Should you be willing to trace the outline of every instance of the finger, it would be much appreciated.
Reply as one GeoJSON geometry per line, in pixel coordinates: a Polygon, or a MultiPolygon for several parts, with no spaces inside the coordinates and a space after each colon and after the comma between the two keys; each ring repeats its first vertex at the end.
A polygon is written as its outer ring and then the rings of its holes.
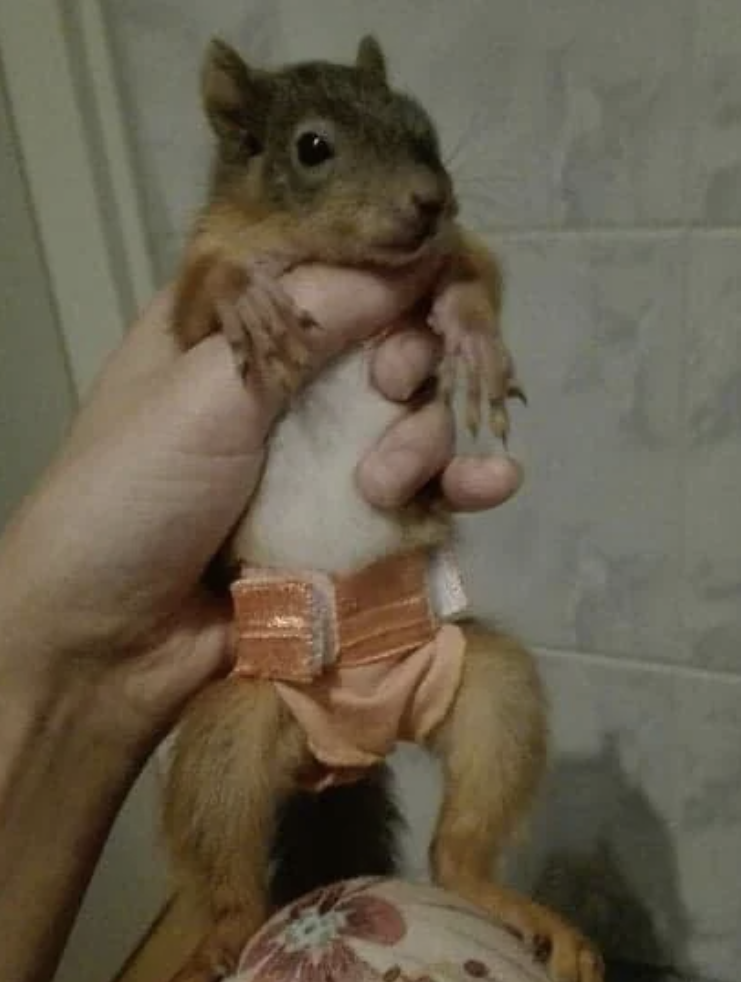
{"type": "Polygon", "coordinates": [[[524,477],[521,465],[511,457],[501,456],[476,457],[470,456],[459,456],[453,458],[446,466],[441,477],[442,491],[449,505],[454,511],[465,512],[483,511],[500,505],[513,496],[521,486],[524,477]]]}
{"type": "MultiPolygon", "coordinates": [[[[78,417],[72,439],[67,442],[67,453],[83,448],[108,431],[115,430],[126,415],[139,412],[148,399],[164,395],[173,384],[184,400],[168,400],[172,413],[184,412],[183,427],[189,434],[186,451],[197,452],[206,445],[202,442],[215,434],[217,452],[239,453],[259,447],[283,402],[282,393],[269,392],[254,383],[246,387],[234,370],[233,358],[222,336],[210,337],[185,354],[179,351],[170,326],[172,289],[165,289],[153,300],[111,359],[82,413],[78,417]]],[[[431,271],[421,269],[382,276],[356,270],[306,266],[290,273],[286,284],[298,306],[312,312],[324,329],[312,333],[313,356],[311,370],[315,373],[326,361],[352,343],[360,341],[398,319],[403,310],[412,306],[431,281],[431,271]]]]}
{"type": "Polygon", "coordinates": [[[124,344],[109,359],[98,381],[109,387],[114,384],[128,385],[137,379],[168,367],[177,356],[180,349],[174,333],[171,329],[174,300],[174,286],[170,284],[158,292],[144,308],[126,335],[124,344]]]}
{"type": "MultiPolygon", "coordinates": [[[[430,266],[381,276],[358,270],[307,266],[298,268],[285,277],[285,286],[299,307],[308,310],[322,326],[322,330],[312,332],[313,372],[350,344],[364,340],[399,318],[403,311],[409,309],[428,288],[436,271],[430,266]]],[[[198,348],[211,346],[212,352],[206,360],[214,368],[214,350],[220,339],[208,339],[184,357],[171,330],[173,290],[171,286],[160,292],[146,308],[106,365],[76,422],[74,438],[69,447],[83,445],[103,432],[163,384],[163,378],[182,358],[191,359],[198,348]]],[[[234,375],[222,357],[221,378],[234,375]]],[[[271,405],[268,420],[280,406],[271,405]]]]}
{"type": "Polygon", "coordinates": [[[450,459],[454,449],[455,429],[451,413],[439,403],[430,403],[420,410],[392,425],[376,446],[363,458],[356,471],[358,486],[368,502],[376,507],[391,509],[403,506],[436,475],[441,472],[450,459]]]}
{"type": "Polygon", "coordinates": [[[409,400],[433,374],[442,354],[441,342],[429,329],[420,325],[410,325],[395,331],[379,343],[373,354],[371,366],[371,381],[385,397],[393,401],[402,402],[409,400]]]}
{"type": "Polygon", "coordinates": [[[330,267],[314,265],[298,267],[281,280],[298,307],[310,312],[321,329],[310,332],[317,368],[350,346],[367,339],[396,321],[418,301],[430,287],[437,270],[432,264],[418,264],[410,269],[386,271],[382,275],[359,269],[330,267]]]}
{"type": "Polygon", "coordinates": [[[89,390],[83,396],[82,403],[66,448],[70,450],[93,439],[129,410],[159,382],[161,374],[169,369],[176,357],[178,349],[173,333],[169,330],[173,298],[172,288],[166,288],[159,292],[147,306],[118,347],[111,352],[89,390]]]}

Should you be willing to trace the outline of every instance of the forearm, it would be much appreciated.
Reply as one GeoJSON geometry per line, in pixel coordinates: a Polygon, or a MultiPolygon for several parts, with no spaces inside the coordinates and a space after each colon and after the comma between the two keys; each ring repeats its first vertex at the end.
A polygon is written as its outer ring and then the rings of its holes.
{"type": "MultiPolygon", "coordinates": [[[[99,855],[117,813],[146,756],[145,747],[120,744],[105,731],[90,680],[48,679],[49,685],[18,680],[5,659],[5,641],[0,639],[0,918],[3,936],[0,945],[0,977],[5,982],[43,982],[53,975],[99,855]]],[[[17,664],[17,650],[10,654],[17,664]]]]}

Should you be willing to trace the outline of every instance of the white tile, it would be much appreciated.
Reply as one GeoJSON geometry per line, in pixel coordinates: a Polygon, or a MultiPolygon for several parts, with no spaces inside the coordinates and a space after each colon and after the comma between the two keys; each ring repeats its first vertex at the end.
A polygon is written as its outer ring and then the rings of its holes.
{"type": "Polygon", "coordinates": [[[428,851],[434,832],[441,804],[442,784],[440,768],[436,760],[419,747],[404,745],[398,748],[393,757],[392,763],[394,772],[397,799],[406,823],[401,840],[401,859],[403,875],[414,880],[429,880],[428,851]]]}
{"type": "MultiPolygon", "coordinates": [[[[549,771],[523,842],[510,851],[509,880],[580,923],[613,959],[669,966],[698,977],[735,982],[741,950],[738,931],[741,909],[738,858],[741,848],[741,681],[678,668],[652,667],[541,650],[539,660],[551,707],[552,752],[549,771]]],[[[419,751],[403,751],[396,759],[401,799],[410,824],[405,842],[407,869],[424,876],[426,851],[440,801],[439,775],[419,751]]]]}
{"type": "Polygon", "coordinates": [[[543,653],[541,665],[551,704],[553,753],[551,767],[528,839],[519,851],[515,865],[519,881],[529,885],[538,897],[577,921],[597,941],[608,956],[657,965],[680,961],[688,923],[680,888],[674,839],[677,804],[677,738],[674,676],[669,672],[651,672],[610,662],[543,653]]]}
{"type": "Polygon", "coordinates": [[[687,69],[693,80],[691,108],[692,120],[691,191],[690,196],[691,216],[697,223],[712,226],[738,225],[741,221],[741,6],[734,0],[695,0],[693,64],[687,69]]]}
{"type": "Polygon", "coordinates": [[[692,242],[690,324],[686,365],[687,405],[687,444],[685,517],[686,539],[684,617],[693,661],[704,667],[741,671],[741,466],[741,236],[697,235],[692,242]]]}
{"type": "Polygon", "coordinates": [[[554,760],[533,826],[531,843],[523,848],[520,869],[541,898],[556,905],[590,928],[611,954],[629,960],[665,963],[698,977],[736,982],[741,951],[738,927],[741,918],[739,859],[741,852],[741,679],[680,669],[653,668],[544,652],[540,662],[551,700],[554,760]]]}
{"type": "Polygon", "coordinates": [[[722,678],[690,679],[677,688],[677,727],[681,738],[677,748],[679,780],[679,817],[676,837],[681,885],[691,917],[687,948],[688,961],[700,975],[731,981],[738,979],[738,967],[741,962],[741,859],[741,679],[722,678]]]}
{"type": "Polygon", "coordinates": [[[622,0],[619,4],[608,0],[563,0],[549,4],[539,4],[536,33],[544,37],[549,105],[548,119],[539,121],[541,152],[551,157],[553,191],[553,222],[567,226],[675,224],[684,218],[685,208],[687,94],[689,83],[685,64],[690,36],[690,4],[685,0],[622,0]]]}
{"type": "Polygon", "coordinates": [[[513,501],[496,511],[466,520],[463,556],[477,610],[503,619],[532,642],[562,648],[679,660],[684,657],[679,604],[681,524],[679,383],[681,370],[683,253],[680,242],[671,237],[635,240],[627,236],[613,239],[570,237],[505,241],[502,250],[509,276],[505,325],[531,404],[525,411],[515,407],[511,451],[525,463],[527,482],[513,501]]]}

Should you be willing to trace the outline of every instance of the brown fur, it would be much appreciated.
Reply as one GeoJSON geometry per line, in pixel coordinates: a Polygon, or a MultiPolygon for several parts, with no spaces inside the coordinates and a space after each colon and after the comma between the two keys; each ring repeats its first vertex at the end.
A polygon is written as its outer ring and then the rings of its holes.
{"type": "MultiPolygon", "coordinates": [[[[297,776],[312,764],[304,737],[269,683],[241,679],[221,681],[198,698],[185,715],[167,779],[165,824],[183,888],[200,904],[214,928],[183,969],[182,982],[211,982],[219,965],[231,965],[244,943],[269,916],[267,860],[278,804],[297,787],[297,776]]],[[[503,921],[549,963],[555,978],[596,982],[601,976],[601,967],[588,942],[552,912],[497,883],[492,872],[527,813],[545,765],[547,741],[546,703],[533,658],[514,638],[472,623],[464,626],[467,648],[463,679],[451,714],[429,742],[429,749],[443,764],[444,799],[430,851],[433,879],[503,921]]]]}
{"type": "Polygon", "coordinates": [[[546,701],[533,658],[514,638],[469,624],[463,681],[451,714],[431,742],[431,749],[443,761],[444,799],[429,853],[434,881],[483,908],[520,935],[547,962],[556,979],[578,979],[588,982],[600,978],[601,966],[588,941],[555,914],[497,883],[492,877],[492,864],[496,865],[526,815],[544,769],[547,748],[546,701]]]}
{"type": "Polygon", "coordinates": [[[372,41],[359,50],[356,67],[311,62],[270,73],[249,69],[232,49],[217,40],[211,44],[202,75],[203,106],[219,141],[208,206],[198,219],[188,249],[177,295],[174,324],[183,342],[193,344],[219,327],[204,301],[224,298],[222,277],[212,283],[204,273],[206,266],[230,267],[241,288],[226,291],[235,300],[249,279],[248,267],[252,257],[278,273],[306,261],[359,265],[376,264],[387,267],[407,264],[433,252],[448,253],[458,250],[458,233],[452,221],[457,209],[450,179],[439,158],[436,130],[422,108],[412,99],[394,92],[386,81],[382,54],[372,41]],[[290,156],[291,136],[307,115],[309,106],[313,116],[342,122],[341,151],[331,172],[324,178],[305,173],[290,156]],[[442,218],[434,235],[417,240],[421,219],[414,205],[414,197],[439,200],[442,218]],[[356,118],[350,107],[362,103],[365,112],[356,118]]]}
{"type": "Polygon", "coordinates": [[[182,720],[167,778],[164,824],[180,886],[218,929],[201,955],[213,969],[213,951],[218,959],[235,957],[244,940],[256,931],[268,915],[268,865],[276,803],[295,786],[295,774],[308,757],[304,736],[285,709],[271,683],[227,680],[216,683],[194,700],[182,720]]]}
{"type": "MultiPolygon", "coordinates": [[[[186,348],[216,329],[231,335],[223,312],[253,286],[261,267],[274,275],[304,261],[391,266],[444,252],[449,281],[462,287],[485,285],[486,310],[481,312],[481,289],[462,294],[470,318],[482,318],[495,336],[506,395],[520,394],[498,328],[502,283],[498,262],[483,245],[454,224],[455,203],[449,178],[440,161],[435,130],[421,107],[388,88],[382,54],[373,41],[362,42],[355,68],[313,63],[272,73],[252,71],[225,45],[212,45],[203,81],[205,107],[220,143],[210,202],[194,230],[177,296],[174,327],[186,348]],[[341,123],[346,139],[336,172],[324,182],[306,175],[290,161],[291,136],[309,106],[315,115],[341,123]],[[413,196],[436,196],[442,213],[434,232],[417,242],[419,214],[409,205],[413,196]],[[364,114],[351,112],[360,103],[364,114]]],[[[183,718],[167,783],[165,826],[182,879],[205,907],[215,929],[182,972],[182,980],[211,980],[222,961],[231,964],[240,947],[268,915],[268,854],[279,803],[295,790],[298,774],[311,763],[305,740],[270,684],[233,678],[215,685],[195,701],[183,718]]],[[[434,879],[503,919],[543,956],[559,981],[594,982],[601,977],[599,963],[585,939],[549,912],[493,883],[490,870],[527,811],[544,766],[546,743],[545,700],[531,656],[513,638],[472,624],[465,627],[468,643],[464,676],[454,707],[428,748],[442,759],[445,782],[444,802],[430,853],[434,879]]],[[[399,515],[411,541],[445,527],[429,501],[399,515]]],[[[254,357],[255,335],[249,328],[239,358],[254,357]]],[[[495,430],[502,425],[502,397],[496,403],[495,430]]]]}
{"type": "MultiPolygon", "coordinates": [[[[297,788],[297,776],[312,763],[305,739],[270,684],[243,679],[220,681],[196,699],[183,718],[167,780],[165,826],[183,889],[198,900],[217,929],[199,955],[211,969],[216,960],[229,960],[268,916],[267,862],[278,802],[297,788]]],[[[491,886],[490,870],[524,816],[540,778],[546,755],[545,701],[532,658],[518,643],[505,635],[471,624],[464,626],[468,644],[462,683],[451,715],[430,742],[429,749],[442,760],[445,776],[445,799],[431,851],[433,873],[438,882],[485,906],[528,935],[531,904],[523,898],[507,899],[491,886]]]]}

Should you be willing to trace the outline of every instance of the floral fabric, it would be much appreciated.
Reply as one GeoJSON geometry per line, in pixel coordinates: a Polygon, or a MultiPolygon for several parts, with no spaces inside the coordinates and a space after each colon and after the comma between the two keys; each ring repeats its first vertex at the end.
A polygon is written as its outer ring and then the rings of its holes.
{"type": "Polygon", "coordinates": [[[474,982],[479,979],[494,982],[548,982],[545,970],[505,928],[491,921],[481,911],[437,888],[381,879],[359,879],[319,890],[278,913],[245,948],[235,975],[228,982],[474,982]]]}

